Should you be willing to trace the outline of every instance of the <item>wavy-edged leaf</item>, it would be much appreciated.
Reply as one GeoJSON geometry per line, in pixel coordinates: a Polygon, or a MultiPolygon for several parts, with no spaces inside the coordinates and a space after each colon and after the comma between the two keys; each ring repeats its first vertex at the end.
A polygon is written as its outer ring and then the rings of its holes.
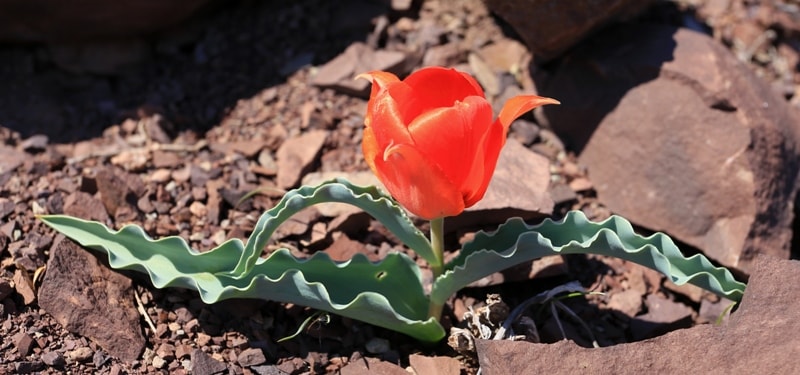
{"type": "Polygon", "coordinates": [[[258,258],[253,266],[240,275],[232,272],[245,250],[240,240],[230,240],[207,252],[202,253],[192,250],[182,238],[174,236],[152,241],[139,226],[129,225],[115,232],[100,223],[59,215],[39,217],[48,225],[84,246],[107,253],[111,267],[118,269],[133,269],[147,274],[157,288],[180,287],[197,290],[204,302],[210,303],[231,298],[256,298],[293,303],[326,311],[404,333],[424,341],[439,341],[444,335],[444,330],[436,320],[427,318],[428,301],[423,290],[419,268],[412,259],[401,253],[391,253],[379,262],[373,263],[360,253],[347,262],[335,263],[324,253],[317,253],[307,259],[295,259],[286,248],[275,251],[266,258],[258,258]]]}
{"type": "Polygon", "coordinates": [[[381,222],[389,230],[411,249],[428,262],[435,262],[436,258],[431,247],[430,243],[422,232],[414,226],[404,210],[393,200],[379,189],[373,186],[367,187],[356,186],[343,179],[333,179],[316,186],[304,186],[288,192],[275,207],[265,212],[259,219],[232,274],[245,274],[252,267],[260,256],[262,250],[277,227],[287,219],[301,210],[315,204],[332,202],[347,203],[360,208],[381,222]]]}
{"type": "Polygon", "coordinates": [[[737,281],[727,269],[715,266],[705,257],[699,254],[686,258],[670,238],[661,232],[647,237],[636,234],[631,224],[621,217],[614,216],[600,223],[589,221],[581,211],[571,211],[560,221],[546,220],[539,225],[529,226],[519,219],[511,219],[491,233],[479,232],[471,242],[465,244],[459,255],[446,265],[444,274],[436,280],[430,298],[432,303],[443,303],[449,296],[473,281],[517,264],[549,255],[566,254],[596,254],[612,256],[640,264],[664,273],[677,285],[690,283],[735,301],[739,301],[746,285],[737,281]]]}

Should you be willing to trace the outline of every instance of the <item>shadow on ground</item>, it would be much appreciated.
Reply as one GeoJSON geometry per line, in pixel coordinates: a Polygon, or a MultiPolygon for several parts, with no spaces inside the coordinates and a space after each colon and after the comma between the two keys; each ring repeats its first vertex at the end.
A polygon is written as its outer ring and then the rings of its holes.
{"type": "Polygon", "coordinates": [[[98,136],[105,128],[126,118],[135,118],[156,113],[163,115],[172,128],[165,129],[172,134],[185,129],[204,131],[216,124],[239,99],[249,97],[266,88],[282,82],[294,71],[309,64],[318,65],[334,57],[353,41],[362,40],[373,29],[372,18],[389,11],[386,2],[363,0],[332,2],[317,0],[289,1],[244,1],[228,2],[171,30],[144,38],[86,43],[79,45],[0,45],[0,57],[4,62],[0,69],[0,125],[19,132],[23,138],[36,134],[44,134],[57,143],[72,142],[98,136]]]}

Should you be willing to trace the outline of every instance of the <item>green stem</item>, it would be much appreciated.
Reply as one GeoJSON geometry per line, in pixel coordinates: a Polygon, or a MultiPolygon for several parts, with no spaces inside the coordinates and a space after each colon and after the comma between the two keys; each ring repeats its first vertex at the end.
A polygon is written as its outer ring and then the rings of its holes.
{"type": "Polygon", "coordinates": [[[443,271],[444,263],[444,218],[435,218],[430,221],[430,228],[431,244],[434,255],[436,259],[436,264],[431,265],[434,279],[441,275],[443,271]]]}
{"type": "MultiPolygon", "coordinates": [[[[430,221],[430,237],[433,253],[436,259],[435,263],[430,265],[433,275],[433,279],[435,280],[443,273],[444,265],[444,218],[435,218],[430,221]]],[[[443,306],[442,304],[431,302],[429,306],[429,311],[428,316],[439,320],[442,312],[443,306]]]]}

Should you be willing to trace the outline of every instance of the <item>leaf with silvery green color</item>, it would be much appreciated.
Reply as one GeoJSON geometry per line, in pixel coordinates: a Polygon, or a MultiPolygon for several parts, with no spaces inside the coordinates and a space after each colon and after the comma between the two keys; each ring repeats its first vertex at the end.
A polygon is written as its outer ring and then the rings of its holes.
{"type": "Polygon", "coordinates": [[[569,254],[595,254],[612,256],[643,265],[661,272],[677,285],[690,283],[732,300],[740,301],[746,285],[738,282],[728,270],[722,267],[716,267],[704,256],[699,254],[686,258],[671,239],[661,232],[647,237],[636,234],[629,222],[616,215],[600,223],[589,221],[581,211],[570,211],[562,221],[545,220],[539,225],[529,226],[520,219],[514,218],[509,220],[492,233],[479,232],[472,241],[465,244],[459,255],[445,266],[445,272],[436,280],[430,298],[433,303],[443,303],[452,294],[474,281],[517,264],[550,255],[569,254]]]}
{"type": "Polygon", "coordinates": [[[339,263],[332,260],[325,253],[319,252],[306,259],[295,259],[286,248],[275,251],[266,258],[260,256],[266,242],[277,227],[294,213],[313,204],[325,202],[342,202],[357,205],[380,220],[399,237],[414,244],[418,251],[432,253],[426,239],[396,204],[374,188],[361,188],[337,179],[314,187],[305,187],[289,192],[277,206],[263,214],[246,244],[238,239],[232,239],[209,251],[201,253],[190,248],[182,238],[174,236],[153,240],[139,226],[129,225],[116,232],[99,223],[61,215],[40,216],[43,222],[84,246],[107,253],[111,267],[118,269],[131,269],[147,273],[156,288],[181,287],[197,290],[204,302],[211,303],[230,298],[256,298],[292,303],[330,312],[401,332],[424,341],[436,341],[444,337],[444,330],[436,320],[427,318],[428,302],[422,286],[420,270],[414,261],[402,253],[389,254],[379,262],[373,263],[360,253],[348,261],[339,263]]]}
{"type": "Polygon", "coordinates": [[[252,234],[246,244],[241,258],[233,271],[234,274],[243,274],[253,265],[276,228],[287,219],[301,210],[315,204],[335,202],[351,204],[363,210],[381,222],[385,227],[399,238],[406,245],[429,263],[435,262],[437,258],[434,254],[429,241],[422,232],[414,226],[404,210],[390,197],[374,186],[366,187],[356,186],[343,179],[334,179],[315,186],[306,186],[287,192],[276,206],[264,213],[257,222],[252,234]]]}
{"type": "Polygon", "coordinates": [[[112,267],[119,269],[132,269],[147,273],[156,287],[181,287],[197,290],[204,301],[210,303],[230,298],[255,298],[293,303],[341,315],[404,333],[423,341],[437,341],[445,337],[444,329],[435,318],[427,318],[430,303],[441,305],[455,292],[474,281],[517,264],[553,254],[599,254],[619,257],[661,271],[677,284],[691,283],[736,301],[740,300],[745,287],[725,269],[715,267],[701,254],[686,258],[665,234],[644,237],[635,233],[630,223],[617,216],[600,223],[589,221],[581,211],[570,212],[562,221],[545,220],[542,224],[530,226],[519,219],[511,219],[491,233],[479,232],[445,268],[445,273],[435,280],[430,297],[425,295],[420,270],[414,261],[403,253],[391,253],[379,262],[373,263],[360,253],[347,262],[336,262],[320,251],[307,259],[297,259],[286,249],[276,250],[265,258],[261,257],[262,250],[272,234],[281,223],[302,209],[318,203],[335,202],[349,203],[361,208],[380,221],[402,241],[430,263],[436,260],[428,241],[396,203],[377,189],[357,187],[343,180],[333,180],[314,187],[303,187],[287,193],[278,205],[262,215],[246,243],[234,238],[209,251],[201,253],[191,249],[182,238],[173,236],[153,241],[139,226],[128,225],[115,232],[100,223],[59,215],[40,216],[45,223],[84,246],[106,252],[112,267]]]}

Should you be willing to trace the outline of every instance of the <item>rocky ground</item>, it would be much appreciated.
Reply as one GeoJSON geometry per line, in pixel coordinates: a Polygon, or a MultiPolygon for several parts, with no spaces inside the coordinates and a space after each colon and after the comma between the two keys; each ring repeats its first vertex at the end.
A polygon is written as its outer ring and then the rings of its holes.
{"type": "MultiPolygon", "coordinates": [[[[34,215],[57,212],[103,221],[114,227],[136,222],[154,237],[179,235],[202,252],[230,238],[246,238],[262,212],[274,206],[286,190],[337,175],[361,184],[375,182],[359,151],[368,83],[351,79],[357,73],[381,68],[402,75],[424,65],[452,66],[474,73],[497,109],[513,94],[537,92],[560,99],[569,114],[540,111],[515,122],[487,200],[448,225],[448,257],[479,228],[492,228],[508,216],[521,215],[532,221],[578,208],[597,221],[619,212],[647,231],[663,230],[678,238],[688,253],[702,251],[718,263],[732,267],[743,279],[756,270],[754,252],[789,258],[797,157],[772,129],[791,122],[799,105],[800,13],[797,3],[720,0],[660,2],[605,31],[589,30],[590,38],[564,55],[541,57],[532,54],[511,26],[492,15],[481,0],[402,2],[304,0],[289,3],[240,1],[213,5],[179,26],[144,37],[73,43],[1,44],[0,144],[0,373],[142,373],[245,374],[364,373],[473,374],[493,358],[454,350],[445,342],[427,347],[401,334],[332,315],[317,319],[298,337],[277,344],[276,340],[291,335],[314,310],[270,301],[232,300],[206,306],[194,292],[174,289],[157,290],[139,273],[110,271],[101,259],[47,229],[34,215]],[[708,142],[657,158],[659,147],[647,148],[645,154],[607,154],[619,144],[633,144],[632,133],[664,117],[680,124],[742,123],[719,134],[687,125],[688,138],[726,139],[721,146],[708,142]],[[662,51],[672,55],[656,64],[661,73],[615,87],[580,69],[589,64],[607,76],[629,78],[615,69],[623,59],[650,75],[651,61],[629,51],[662,51]],[[669,31],[668,46],[624,39],[645,24],[687,28],[710,35],[708,39],[669,31]],[[601,116],[577,105],[585,91],[611,93],[612,103],[600,102],[601,116]],[[649,105],[692,95],[699,97],[669,106],[696,117],[657,112],[649,105]],[[599,161],[620,159],[642,179],[625,176],[599,161]],[[558,126],[577,113],[587,126],[558,126]],[[667,196],[671,188],[682,199],[646,200],[646,195],[667,196]],[[717,164],[732,165],[736,172],[711,173],[717,164]],[[763,133],[764,142],[735,138],[763,133]],[[758,148],[780,151],[760,158],[758,148]],[[761,113],[761,103],[771,103],[769,114],[761,113]],[[528,198],[509,202],[508,196],[528,198]]],[[[716,320],[730,303],[692,286],[676,286],[654,271],[616,259],[572,256],[541,259],[485,278],[452,298],[445,311],[445,327],[462,325],[465,311],[484,306],[488,294],[498,294],[511,308],[539,292],[577,279],[585,289],[604,293],[564,301],[592,330],[588,333],[577,319],[542,308],[527,315],[535,322],[541,342],[552,343],[566,338],[583,347],[615,347],[716,320]]],[[[407,251],[378,222],[355,210],[308,209],[280,228],[266,251],[285,246],[301,258],[322,250],[340,261],[360,252],[375,260],[392,251],[407,251]]],[[[679,143],[683,132],[671,129],[664,144],[679,143]]],[[[665,136],[657,132],[638,134],[640,140],[665,136]]]]}

